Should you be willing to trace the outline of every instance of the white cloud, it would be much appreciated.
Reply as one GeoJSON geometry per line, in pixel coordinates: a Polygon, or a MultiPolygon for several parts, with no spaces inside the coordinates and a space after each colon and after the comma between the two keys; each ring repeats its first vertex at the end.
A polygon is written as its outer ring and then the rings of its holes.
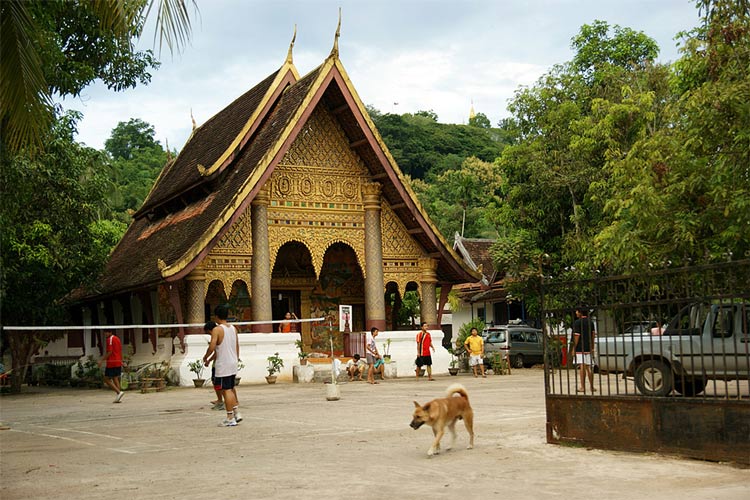
{"type": "MultiPolygon", "coordinates": [[[[342,35],[339,43],[341,58],[362,100],[384,112],[402,113],[433,109],[442,122],[465,123],[473,100],[475,111],[485,113],[494,125],[507,114],[507,102],[520,85],[530,85],[554,64],[571,58],[569,43],[582,24],[598,19],[644,32],[658,41],[664,62],[678,58],[672,39],[675,33],[698,25],[697,12],[691,0],[436,0],[381,0],[375,3],[358,0],[293,0],[199,1],[200,20],[196,20],[191,45],[173,59],[165,55],[162,67],[153,73],[152,84],[116,94],[96,84],[85,91],[82,99],[66,99],[65,106],[81,110],[85,117],[79,125],[79,140],[100,149],[118,122],[137,117],[155,126],[157,139],[179,149],[191,133],[190,109],[200,125],[280,66],[284,60],[295,22],[299,29],[294,52],[295,64],[302,75],[320,64],[331,50],[339,5],[343,7],[342,35]]],[[[142,46],[150,48],[151,36],[147,35],[142,46]]]]}

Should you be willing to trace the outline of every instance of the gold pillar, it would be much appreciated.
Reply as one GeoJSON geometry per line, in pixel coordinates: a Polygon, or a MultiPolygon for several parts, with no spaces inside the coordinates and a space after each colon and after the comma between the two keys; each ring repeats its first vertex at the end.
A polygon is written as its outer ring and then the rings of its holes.
{"type": "Polygon", "coordinates": [[[431,258],[419,258],[421,290],[421,297],[420,312],[421,322],[427,322],[429,329],[440,329],[439,323],[438,325],[436,288],[437,279],[436,272],[438,261],[431,258]]]}
{"type": "Polygon", "coordinates": [[[368,331],[372,326],[382,330],[386,329],[386,320],[384,294],[384,284],[382,250],[381,209],[381,187],[379,183],[372,182],[363,184],[364,219],[365,241],[365,312],[366,320],[365,327],[368,331]]]}
{"type": "MultiPolygon", "coordinates": [[[[251,278],[251,287],[252,291],[251,304],[253,321],[272,321],[270,255],[269,244],[267,210],[270,200],[267,189],[265,187],[258,192],[251,205],[252,245],[251,278]]],[[[253,324],[252,332],[273,332],[272,323],[266,324],[253,324]]]]}
{"type": "MultiPolygon", "coordinates": [[[[188,323],[195,324],[201,324],[205,323],[205,282],[206,276],[204,270],[196,269],[186,276],[187,300],[187,310],[186,319],[188,323]]],[[[202,327],[189,327],[186,333],[202,333],[202,327]]]]}

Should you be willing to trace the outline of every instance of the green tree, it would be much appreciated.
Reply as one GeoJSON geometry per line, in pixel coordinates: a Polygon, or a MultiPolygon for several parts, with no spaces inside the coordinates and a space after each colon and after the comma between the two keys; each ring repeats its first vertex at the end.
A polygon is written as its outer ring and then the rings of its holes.
{"type": "Polygon", "coordinates": [[[417,180],[412,181],[412,186],[429,215],[440,231],[447,238],[451,238],[456,232],[467,237],[493,237],[498,233],[491,217],[499,203],[499,195],[502,183],[499,167],[493,163],[486,162],[474,157],[469,157],[456,169],[449,169],[433,178],[430,183],[417,180]]]}
{"type": "Polygon", "coordinates": [[[491,123],[487,116],[481,112],[474,115],[476,116],[470,117],[468,124],[470,126],[487,129],[491,128],[491,123]]]}
{"type": "Polygon", "coordinates": [[[627,155],[637,141],[663,121],[664,108],[670,99],[667,67],[652,62],[658,51],[652,40],[642,34],[597,21],[593,26],[584,25],[572,45],[577,51],[572,62],[555,66],[533,86],[519,90],[509,107],[514,116],[504,129],[515,136],[513,145],[506,148],[497,163],[503,171],[503,205],[494,214],[497,226],[501,228],[496,252],[519,257],[517,262],[502,262],[502,268],[513,270],[523,279],[522,268],[531,268],[530,277],[537,274],[533,260],[544,254],[550,255],[553,268],[557,270],[583,262],[592,263],[593,239],[605,223],[604,206],[612,187],[610,161],[627,155]]]}
{"type": "Polygon", "coordinates": [[[505,144],[502,130],[472,126],[438,123],[436,114],[432,111],[420,111],[414,114],[382,114],[372,107],[368,107],[368,112],[397,163],[403,172],[415,179],[426,179],[431,182],[431,177],[452,169],[457,169],[466,158],[473,156],[489,163],[499,156],[505,144]]]}
{"type": "MultiPolygon", "coordinates": [[[[110,251],[124,232],[124,225],[108,220],[109,210],[103,200],[107,183],[103,154],[74,142],[75,127],[80,115],[71,112],[56,120],[44,152],[33,159],[23,155],[10,156],[5,153],[0,159],[0,184],[1,188],[0,225],[3,229],[0,257],[2,276],[0,299],[4,324],[34,326],[61,324],[66,318],[66,312],[60,301],[71,290],[94,279],[102,267],[110,251]]],[[[19,390],[25,369],[37,348],[60,336],[59,332],[22,332],[5,330],[4,334],[11,352],[14,372],[13,389],[19,390]]]]}
{"type": "Polygon", "coordinates": [[[658,54],[659,48],[655,41],[641,32],[637,32],[629,28],[623,28],[617,25],[611,27],[604,21],[596,20],[590,25],[583,25],[578,35],[573,38],[571,46],[576,52],[572,62],[573,69],[591,82],[606,75],[610,68],[619,68],[629,71],[637,71],[642,69],[653,62],[658,54]]]}
{"type": "Polygon", "coordinates": [[[139,119],[131,119],[127,122],[119,122],[112,132],[110,138],[105,141],[105,150],[110,155],[111,181],[109,196],[110,205],[117,220],[129,224],[132,212],[136,211],[142,204],[167,160],[167,154],[154,138],[155,133],[153,126],[139,119]]]}
{"type": "Polygon", "coordinates": [[[115,159],[120,159],[129,160],[140,151],[149,150],[157,147],[161,149],[160,144],[154,139],[155,133],[154,127],[140,119],[136,118],[132,118],[127,122],[119,122],[117,126],[113,129],[110,137],[105,142],[105,150],[115,159]]]}
{"type": "Polygon", "coordinates": [[[670,261],[681,264],[698,261],[748,257],[750,252],[750,105],[750,10],[747,1],[697,1],[703,15],[702,26],[683,34],[682,56],[675,64],[672,82],[676,97],[666,110],[667,122],[637,141],[628,154],[610,161],[613,179],[605,209],[609,224],[596,236],[597,252],[593,261],[606,263],[616,270],[670,261]]]}
{"type": "Polygon", "coordinates": [[[143,26],[154,4],[160,41],[177,50],[187,41],[190,31],[190,23],[185,0],[3,0],[0,4],[0,130],[4,146],[15,152],[25,149],[32,151],[41,149],[54,118],[53,96],[77,95],[86,85],[99,78],[112,90],[120,90],[150,81],[148,69],[159,66],[150,51],[140,52],[135,50],[133,41],[141,35],[143,26]]]}

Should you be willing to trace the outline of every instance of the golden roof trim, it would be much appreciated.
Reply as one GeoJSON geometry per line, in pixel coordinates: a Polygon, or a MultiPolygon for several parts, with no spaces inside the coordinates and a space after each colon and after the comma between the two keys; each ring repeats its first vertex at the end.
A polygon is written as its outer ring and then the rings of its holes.
{"type": "MultiPolygon", "coordinates": [[[[245,201],[291,134],[303,115],[307,112],[310,105],[324,81],[328,79],[332,68],[336,67],[360,113],[364,118],[374,138],[407,194],[411,199],[423,220],[447,252],[466,273],[481,280],[481,275],[469,267],[447,242],[430,220],[416,195],[405,180],[403,175],[369,116],[364,105],[338,57],[329,57],[319,68],[316,78],[308,90],[307,94],[298,106],[296,111],[279,137],[258,162],[258,166],[245,181],[229,203],[201,238],[197,239],[189,249],[177,261],[160,270],[162,277],[167,279],[181,272],[207,247],[213,238],[217,236],[245,201]]],[[[273,93],[269,90],[268,96],[273,93]]]]}
{"type": "Polygon", "coordinates": [[[459,265],[471,275],[481,279],[481,275],[477,275],[452,248],[429,218],[426,212],[401,171],[367,112],[365,107],[357,92],[347,74],[340,60],[336,59],[335,64],[339,72],[369,128],[378,145],[388,161],[402,186],[409,196],[425,222],[433,233],[449,253],[459,264],[459,265]]]}
{"type": "Polygon", "coordinates": [[[275,143],[271,146],[260,160],[252,175],[247,178],[232,200],[224,209],[218,217],[201,238],[197,239],[194,243],[177,261],[160,270],[162,277],[166,279],[177,274],[187,267],[208,245],[211,241],[222,229],[239,209],[268,168],[271,162],[288,138],[303,114],[305,113],[322,83],[327,77],[330,70],[334,63],[334,59],[328,59],[322,66],[316,80],[309,89],[307,94],[300,104],[297,110],[275,143]]]}
{"type": "Polygon", "coordinates": [[[296,40],[297,30],[297,26],[295,23],[294,28],[294,30],[293,35],[288,51],[287,57],[285,63],[288,64],[292,65],[293,63],[293,48],[296,40]]]}
{"type": "Polygon", "coordinates": [[[258,105],[243,127],[226,149],[210,167],[205,167],[202,171],[200,164],[197,168],[200,175],[204,177],[209,176],[216,172],[239,147],[242,141],[251,128],[255,125],[264,109],[271,100],[277,89],[286,76],[288,70],[290,71],[296,80],[299,80],[299,74],[295,66],[287,60],[280,68],[274,80],[258,105]]]}
{"type": "Polygon", "coordinates": [[[334,42],[333,46],[329,55],[329,58],[333,58],[337,59],[339,55],[339,48],[338,43],[340,35],[341,21],[341,7],[339,7],[338,25],[335,33],[334,42]]]}

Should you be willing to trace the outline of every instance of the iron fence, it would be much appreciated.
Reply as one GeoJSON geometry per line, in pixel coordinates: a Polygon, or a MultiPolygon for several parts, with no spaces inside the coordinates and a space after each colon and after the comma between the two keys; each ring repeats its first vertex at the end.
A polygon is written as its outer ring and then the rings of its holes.
{"type": "Polygon", "coordinates": [[[750,260],[710,265],[662,270],[642,274],[570,281],[545,281],[542,288],[543,319],[546,336],[545,386],[547,394],[597,396],[682,397],[746,399],[750,396],[748,381],[750,369],[750,260]],[[593,342],[591,375],[568,351],[572,338],[572,327],[577,307],[587,311],[595,326],[593,342]]]}
{"type": "Polygon", "coordinates": [[[643,274],[568,281],[548,281],[542,285],[543,318],[545,331],[545,388],[547,441],[605,449],[676,454],[700,459],[735,462],[750,465],[750,391],[748,384],[750,369],[750,260],[697,267],[662,270],[643,274]],[[578,306],[588,313],[595,323],[591,375],[568,355],[574,312],[578,306]]]}

